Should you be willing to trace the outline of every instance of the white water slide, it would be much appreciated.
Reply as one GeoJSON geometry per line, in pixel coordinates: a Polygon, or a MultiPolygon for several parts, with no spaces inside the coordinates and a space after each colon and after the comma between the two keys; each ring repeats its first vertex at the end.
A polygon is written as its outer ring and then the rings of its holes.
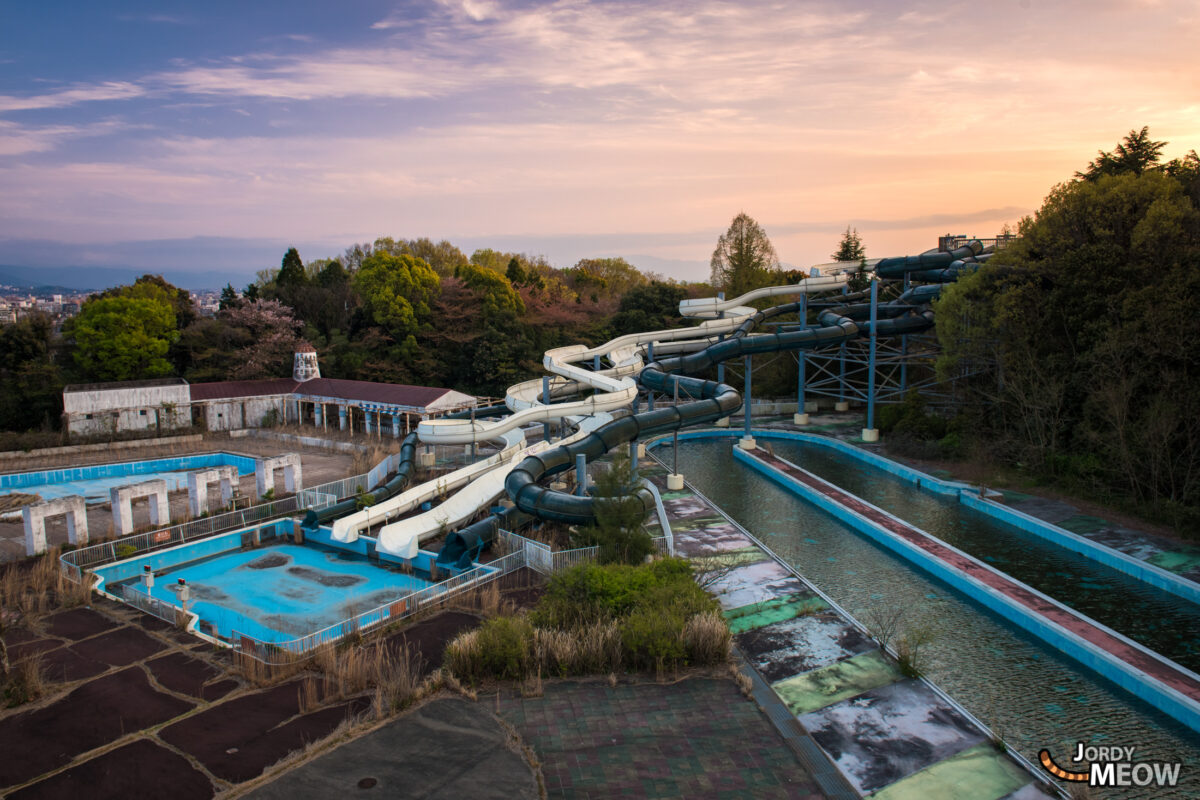
{"type": "MultiPolygon", "coordinates": [[[[505,446],[500,453],[413,488],[375,506],[333,521],[333,539],[352,542],[373,524],[405,514],[425,502],[458,491],[432,510],[387,524],[379,532],[377,551],[404,558],[415,557],[420,542],[461,526],[504,494],[505,477],[526,456],[579,439],[612,418],[606,412],[631,405],[638,392],[634,378],[644,366],[644,357],[652,346],[656,354],[699,349],[740,326],[756,310],[747,304],[760,298],[841,290],[848,282],[845,274],[807,278],[795,284],[758,289],[732,299],[706,298],[681,301],[679,310],[682,317],[705,320],[694,327],[637,333],[618,337],[595,348],[576,344],[547,351],[542,362],[550,374],[550,398],[543,398],[543,381],[538,379],[515,384],[508,389],[504,402],[513,413],[501,420],[429,420],[420,422],[416,433],[424,444],[462,444],[500,440],[505,446]],[[580,427],[574,435],[553,443],[524,444],[523,426],[564,419],[580,427]],[[584,398],[552,403],[554,397],[572,396],[589,389],[592,393],[584,398]],[[591,369],[598,355],[613,366],[602,370],[591,369]]],[[[846,268],[842,263],[818,267],[823,272],[846,268]]]]}

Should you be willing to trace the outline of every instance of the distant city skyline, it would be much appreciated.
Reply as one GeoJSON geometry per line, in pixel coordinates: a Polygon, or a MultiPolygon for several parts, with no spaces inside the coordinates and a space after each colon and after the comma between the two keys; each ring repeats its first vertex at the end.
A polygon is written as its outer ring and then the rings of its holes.
{"type": "Polygon", "coordinates": [[[1020,0],[984,4],[936,2],[767,3],[436,0],[402,3],[365,0],[348,4],[308,2],[138,2],[9,4],[0,14],[0,234],[0,265],[104,267],[254,276],[294,244],[306,260],[337,255],[349,245],[381,236],[447,238],[467,252],[485,246],[545,256],[560,267],[584,257],[623,256],[640,267],[685,280],[704,280],[717,237],[743,209],[765,226],[783,262],[800,267],[827,261],[846,225],[857,228],[871,257],[927,250],[943,232],[988,236],[1036,209],[1047,192],[1132,129],[1147,125],[1172,158],[1200,145],[1200,7],[1170,0],[1020,0]]]}

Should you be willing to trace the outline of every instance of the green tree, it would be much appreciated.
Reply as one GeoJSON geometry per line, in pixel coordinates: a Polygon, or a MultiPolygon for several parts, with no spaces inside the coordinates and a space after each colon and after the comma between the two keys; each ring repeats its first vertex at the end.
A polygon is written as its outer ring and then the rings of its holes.
{"type": "Polygon", "coordinates": [[[631,458],[626,447],[613,453],[610,468],[595,478],[596,524],[581,529],[573,542],[578,546],[599,546],[598,561],[603,564],[615,563],[640,564],[653,552],[653,540],[644,524],[646,513],[640,499],[633,495],[634,481],[631,458]]]}
{"type": "Polygon", "coordinates": [[[69,334],[74,344],[74,362],[87,380],[116,381],[160,377],[172,374],[173,366],[167,357],[172,344],[178,339],[175,311],[165,297],[151,297],[110,296],[89,298],[83,305],[79,314],[70,321],[69,334]]]}
{"type": "Polygon", "coordinates": [[[1129,174],[1139,175],[1158,166],[1166,142],[1150,140],[1147,125],[1139,131],[1131,130],[1112,152],[1100,150],[1097,156],[1084,171],[1076,173],[1076,178],[1090,181],[1094,181],[1102,176],[1129,174]]]}
{"type": "Polygon", "coordinates": [[[222,289],[217,310],[224,310],[233,307],[239,303],[240,299],[236,290],[232,285],[227,283],[226,287],[222,289]]]}
{"type": "Polygon", "coordinates": [[[472,295],[479,312],[478,336],[471,347],[470,363],[463,373],[467,385],[481,391],[498,394],[521,377],[521,363],[529,344],[521,317],[527,312],[523,299],[503,274],[474,264],[461,265],[456,272],[456,277],[472,295]]]}
{"type": "Polygon", "coordinates": [[[831,256],[836,262],[861,262],[866,256],[862,242],[856,228],[854,230],[848,225],[840,241],[837,249],[831,256]]]}
{"type": "Polygon", "coordinates": [[[764,229],[753,219],[741,211],[733,220],[728,230],[719,237],[718,243],[710,261],[711,273],[710,281],[714,287],[725,291],[727,296],[734,297],[756,288],[771,285],[779,266],[778,257],[764,229]]]}
{"type": "Polygon", "coordinates": [[[23,317],[12,324],[0,326],[0,428],[11,430],[25,430],[56,427],[61,416],[63,379],[59,368],[54,359],[56,349],[53,318],[40,312],[23,317]]]}
{"type": "Polygon", "coordinates": [[[307,281],[307,276],[304,265],[296,248],[290,247],[282,258],[281,267],[274,280],[275,284],[282,289],[289,289],[305,285],[307,281]]]}
{"type": "Polygon", "coordinates": [[[506,277],[514,287],[523,284],[526,276],[519,260],[514,256],[510,260],[505,273],[506,277]]]}
{"type": "Polygon", "coordinates": [[[611,323],[613,336],[640,332],[678,327],[687,323],[679,314],[679,303],[689,295],[683,286],[657,281],[648,284],[632,288],[622,296],[617,314],[613,316],[611,323]]]}
{"type": "Polygon", "coordinates": [[[1124,496],[1185,530],[1200,529],[1200,357],[1194,346],[1200,331],[1200,218],[1183,185],[1164,170],[1145,168],[1055,186],[1036,216],[1021,221],[1020,238],[976,272],[947,287],[936,307],[938,335],[943,351],[938,370],[944,376],[967,375],[959,384],[978,435],[986,439],[989,452],[1053,478],[1104,493],[1108,499],[1124,496]]]}
{"type": "Polygon", "coordinates": [[[368,318],[383,329],[397,342],[410,351],[416,348],[415,335],[430,317],[430,302],[439,290],[439,277],[425,262],[407,255],[396,256],[385,253],[375,253],[364,260],[352,279],[353,288],[361,298],[368,318]]]}

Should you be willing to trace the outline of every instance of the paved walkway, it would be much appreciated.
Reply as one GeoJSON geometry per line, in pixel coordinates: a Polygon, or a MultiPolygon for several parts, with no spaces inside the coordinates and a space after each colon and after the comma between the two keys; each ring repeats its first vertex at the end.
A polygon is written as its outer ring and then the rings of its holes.
{"type": "Polygon", "coordinates": [[[760,711],[728,680],[694,678],[668,685],[564,682],[547,685],[543,697],[525,698],[506,691],[498,699],[499,714],[512,725],[540,759],[548,796],[567,798],[821,798],[826,797],[760,711]]]}
{"type": "Polygon", "coordinates": [[[247,795],[256,800],[326,800],[352,794],[364,797],[401,797],[455,800],[459,798],[499,799],[538,798],[538,789],[531,767],[522,756],[506,745],[507,735],[485,705],[454,698],[433,701],[360,738],[340,746],[247,795]]]}

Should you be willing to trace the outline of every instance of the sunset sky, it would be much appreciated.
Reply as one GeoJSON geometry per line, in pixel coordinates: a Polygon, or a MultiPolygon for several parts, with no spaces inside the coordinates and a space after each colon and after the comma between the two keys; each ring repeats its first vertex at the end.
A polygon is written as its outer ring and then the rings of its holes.
{"type": "Polygon", "coordinates": [[[621,255],[640,266],[683,279],[703,280],[717,237],[741,209],[764,225],[783,261],[797,267],[827,261],[846,225],[857,226],[871,257],[920,252],[946,232],[988,236],[1037,208],[1048,189],[1142,124],[1175,156],[1200,146],[1200,6],[1195,0],[761,3],[669,2],[286,2],[146,2],[6,2],[0,12],[0,264],[240,270],[277,266],[286,245],[295,244],[305,259],[337,255],[348,245],[382,236],[448,238],[468,253],[483,246],[545,255],[559,267],[583,257],[621,255]]]}

